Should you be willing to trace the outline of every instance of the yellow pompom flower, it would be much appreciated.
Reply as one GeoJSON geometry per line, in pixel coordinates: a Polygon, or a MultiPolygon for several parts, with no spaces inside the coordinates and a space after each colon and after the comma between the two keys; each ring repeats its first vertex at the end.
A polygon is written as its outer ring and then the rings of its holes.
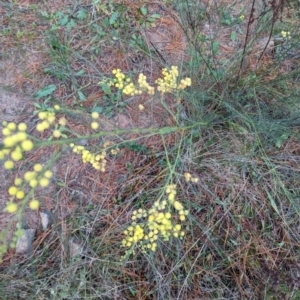
{"type": "Polygon", "coordinates": [[[13,168],[14,167],[14,163],[15,162],[11,161],[7,160],[9,161],[5,161],[4,166],[4,168],[8,170],[13,168]]]}
{"type": "Polygon", "coordinates": [[[29,206],[32,210],[37,210],[39,207],[39,201],[35,199],[34,199],[30,201],[29,206]]]}
{"type": "Polygon", "coordinates": [[[181,230],[181,225],[180,224],[176,224],[175,227],[176,230],[179,231],[181,230]]]}
{"type": "Polygon", "coordinates": [[[25,151],[29,151],[33,149],[34,145],[32,141],[30,140],[26,140],[22,142],[21,145],[22,149],[25,151]]]}
{"type": "Polygon", "coordinates": [[[31,179],[29,182],[29,186],[33,188],[34,188],[38,186],[38,181],[35,179],[31,179]]]}
{"type": "Polygon", "coordinates": [[[182,204],[178,201],[175,201],[173,204],[175,209],[178,210],[182,210],[183,208],[182,204]]]}
{"type": "Polygon", "coordinates": [[[50,127],[50,123],[48,118],[46,121],[45,119],[42,123],[44,130],[48,129],[50,127]]]}
{"type": "Polygon", "coordinates": [[[38,123],[36,127],[36,129],[38,132],[42,132],[46,129],[45,128],[43,123],[38,123]]]}
{"type": "Polygon", "coordinates": [[[44,177],[41,179],[40,178],[39,185],[42,187],[47,187],[49,184],[49,179],[44,177]]]}
{"type": "Polygon", "coordinates": [[[150,214],[152,215],[149,215],[148,220],[149,223],[153,222],[155,218],[154,215],[150,214]]]}
{"type": "Polygon", "coordinates": [[[97,112],[92,112],[92,114],[91,115],[93,119],[95,119],[99,118],[99,113],[97,112]]]}
{"type": "Polygon", "coordinates": [[[35,172],[39,172],[42,171],[43,167],[42,165],[38,163],[39,164],[35,164],[33,168],[35,172]]]}
{"type": "Polygon", "coordinates": [[[27,135],[26,132],[21,132],[23,131],[19,132],[15,135],[16,140],[19,142],[21,142],[27,139],[27,135]]]}
{"type": "Polygon", "coordinates": [[[184,221],[186,219],[185,215],[181,214],[179,217],[180,221],[184,221]]]}
{"type": "Polygon", "coordinates": [[[66,118],[62,117],[63,118],[60,118],[58,122],[60,124],[58,125],[65,126],[66,126],[67,122],[66,118]]]}
{"type": "Polygon", "coordinates": [[[16,151],[12,151],[11,156],[12,160],[17,161],[21,160],[22,158],[22,152],[20,151],[14,150],[16,151]]]}
{"type": "Polygon", "coordinates": [[[18,186],[22,184],[22,179],[20,178],[15,178],[14,183],[17,187],[18,186]]]}
{"type": "Polygon", "coordinates": [[[11,134],[11,130],[10,129],[6,127],[6,129],[5,127],[2,131],[2,134],[5,136],[7,136],[11,134]]]}
{"type": "Polygon", "coordinates": [[[24,175],[24,179],[29,182],[30,180],[35,179],[36,175],[37,175],[36,173],[31,171],[27,171],[24,175]]]}
{"type": "Polygon", "coordinates": [[[47,112],[43,111],[42,111],[38,113],[38,118],[41,120],[46,119],[48,115],[47,112]]]}
{"type": "Polygon", "coordinates": [[[171,219],[172,216],[170,212],[167,212],[165,215],[166,220],[167,219],[171,219]]]}
{"type": "Polygon", "coordinates": [[[3,140],[3,143],[6,148],[10,148],[14,146],[16,142],[11,136],[7,136],[9,137],[5,137],[3,140]]]}
{"type": "Polygon", "coordinates": [[[184,172],[184,176],[187,182],[191,180],[192,176],[191,174],[186,172],[185,174],[184,172]]]}
{"type": "Polygon", "coordinates": [[[20,190],[16,193],[16,198],[20,200],[24,198],[25,196],[25,195],[24,191],[20,190]]]}
{"type": "Polygon", "coordinates": [[[95,130],[98,129],[99,125],[98,122],[92,122],[91,124],[91,128],[95,130]]]}
{"type": "Polygon", "coordinates": [[[18,130],[21,131],[26,131],[27,129],[27,125],[23,122],[18,125],[18,130]]]}
{"type": "Polygon", "coordinates": [[[151,247],[151,251],[155,252],[157,247],[157,244],[156,243],[152,243],[151,247]]]}
{"type": "Polygon", "coordinates": [[[175,194],[173,192],[168,195],[168,199],[170,203],[174,203],[173,202],[175,198],[175,194]]]}
{"type": "MultiPolygon", "coordinates": [[[[48,116],[47,120],[50,124],[49,125],[55,121],[55,116],[56,115],[52,114],[48,116]]],[[[49,126],[48,127],[49,129],[49,126]]]]}
{"type": "Polygon", "coordinates": [[[49,179],[53,176],[53,175],[52,171],[48,170],[44,173],[44,176],[49,179]]]}
{"type": "Polygon", "coordinates": [[[53,137],[57,138],[61,137],[61,132],[58,130],[54,130],[52,134],[53,136],[53,137]]]}
{"type": "Polygon", "coordinates": [[[15,130],[16,130],[17,127],[15,123],[14,122],[10,122],[9,124],[8,122],[7,128],[12,131],[15,130]]]}
{"type": "Polygon", "coordinates": [[[12,196],[15,196],[17,194],[18,190],[15,186],[11,186],[8,190],[8,194],[12,196]]]}
{"type": "Polygon", "coordinates": [[[18,207],[18,205],[16,203],[10,202],[8,203],[7,204],[5,210],[6,211],[9,213],[15,213],[17,211],[18,207]]]}

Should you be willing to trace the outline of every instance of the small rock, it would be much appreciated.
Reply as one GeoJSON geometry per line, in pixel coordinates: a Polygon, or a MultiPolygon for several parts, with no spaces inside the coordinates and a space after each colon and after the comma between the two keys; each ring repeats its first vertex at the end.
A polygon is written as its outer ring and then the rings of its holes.
{"type": "Polygon", "coordinates": [[[30,252],[32,244],[35,234],[36,230],[34,229],[26,229],[28,230],[23,230],[23,235],[17,240],[16,247],[16,253],[21,254],[25,254],[29,252],[30,252]]]}
{"type": "Polygon", "coordinates": [[[274,46],[274,40],[272,37],[271,39],[268,37],[263,37],[265,38],[261,38],[256,41],[256,46],[259,51],[261,51],[265,49],[265,51],[269,51],[273,50],[274,46]]]}
{"type": "Polygon", "coordinates": [[[41,225],[42,223],[43,230],[47,230],[48,226],[49,228],[50,220],[50,216],[49,212],[39,212],[41,220],[41,225]]]}
{"type": "Polygon", "coordinates": [[[82,139],[78,141],[77,144],[80,145],[84,146],[88,144],[88,141],[86,139],[82,139]]]}
{"type": "Polygon", "coordinates": [[[72,258],[83,253],[83,248],[80,244],[80,242],[74,239],[70,239],[69,242],[69,251],[70,255],[72,258]]]}

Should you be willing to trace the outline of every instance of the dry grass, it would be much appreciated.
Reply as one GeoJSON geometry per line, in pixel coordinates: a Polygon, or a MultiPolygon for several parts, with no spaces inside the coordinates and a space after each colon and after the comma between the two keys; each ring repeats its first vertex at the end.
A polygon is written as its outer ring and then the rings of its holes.
{"type": "MultiPolygon", "coordinates": [[[[45,141],[50,132],[37,133],[35,129],[34,102],[44,103],[33,99],[34,92],[50,84],[56,84],[53,100],[63,106],[60,115],[68,120],[69,138],[76,138],[95,151],[99,150],[104,141],[111,140],[121,149],[117,155],[107,155],[108,167],[103,174],[84,163],[69,147],[58,143],[48,146],[42,144],[19,162],[13,173],[1,170],[1,212],[8,198],[7,191],[15,176],[21,176],[37,162],[47,163],[54,153],[60,156],[52,165],[54,176],[49,188],[37,190],[36,195],[41,202],[40,210],[51,213],[52,225],[46,231],[42,231],[38,213],[26,209],[22,217],[26,226],[37,230],[32,253],[26,256],[16,255],[13,249],[8,250],[0,267],[0,299],[284,299],[299,299],[300,248],[299,223],[299,124],[297,115],[299,111],[299,57],[274,52],[273,46],[265,48],[272,17],[272,8],[256,7],[253,24],[248,21],[252,1],[186,1],[142,3],[138,1],[105,1],[97,5],[91,1],[72,2],[67,0],[41,3],[37,1],[0,2],[0,66],[5,76],[0,75],[0,104],[4,120],[28,123],[30,133],[45,141]],[[150,208],[154,201],[164,196],[165,186],[172,182],[177,183],[178,197],[190,211],[185,240],[160,241],[157,252],[145,255],[138,253],[124,262],[119,262],[124,252],[120,244],[134,208],[150,208]],[[119,68],[135,80],[142,71],[152,83],[160,76],[161,67],[179,65],[181,75],[192,77],[193,86],[176,101],[174,94],[163,97],[145,95],[127,99],[125,109],[112,100],[107,99],[97,82],[111,76],[112,69],[119,68]],[[102,107],[106,113],[101,120],[102,134],[91,140],[90,113],[94,107],[102,107]],[[146,27],[139,10],[142,5],[146,5],[148,15],[159,14],[154,27],[146,27]],[[58,11],[77,23],[74,27],[59,26],[58,11]],[[185,183],[182,174],[187,171],[199,179],[197,184],[185,183]],[[73,257],[70,244],[75,240],[82,249],[82,254],[73,257]],[[117,24],[104,25],[114,12],[118,12],[117,24]],[[84,9],[88,16],[82,21],[76,17],[79,10],[84,9]],[[245,48],[245,42],[247,29],[250,34],[245,48]],[[139,104],[146,106],[144,112],[138,109],[139,104]],[[243,22],[238,19],[241,14],[245,15],[243,22]],[[86,99],[80,99],[80,91],[86,99]],[[13,105],[9,100],[14,97],[13,105]]],[[[292,34],[299,28],[294,7],[286,5],[282,15],[283,23],[275,22],[274,30],[279,33],[290,26],[292,34]]],[[[3,211],[0,225],[3,230],[12,219],[3,211]]],[[[294,34],[292,49],[300,42],[294,34]]],[[[11,234],[15,227],[15,219],[10,228],[11,234]]]]}

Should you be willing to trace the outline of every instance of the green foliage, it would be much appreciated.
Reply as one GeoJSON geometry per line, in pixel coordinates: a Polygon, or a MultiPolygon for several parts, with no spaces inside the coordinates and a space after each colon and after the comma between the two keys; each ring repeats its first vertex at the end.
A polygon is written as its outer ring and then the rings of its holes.
{"type": "Polygon", "coordinates": [[[146,7],[147,6],[142,6],[142,7],[138,9],[138,11],[139,15],[137,19],[140,25],[148,29],[151,27],[155,26],[155,21],[161,17],[159,14],[155,13],[148,15],[148,11],[146,7]]]}
{"type": "Polygon", "coordinates": [[[42,11],[41,14],[43,17],[50,21],[50,24],[52,24],[51,31],[57,31],[60,27],[64,27],[69,31],[73,28],[77,26],[77,23],[81,23],[85,21],[87,19],[88,15],[86,10],[84,9],[79,9],[75,15],[74,12],[69,9],[68,8],[65,12],[59,11],[58,11],[54,13],[49,13],[46,11],[42,11]]]}
{"type": "Polygon", "coordinates": [[[44,97],[47,96],[51,95],[56,89],[57,88],[56,85],[52,84],[47,86],[46,86],[41,89],[34,94],[34,98],[39,99],[44,97]]]}
{"type": "Polygon", "coordinates": [[[123,100],[121,91],[120,90],[114,91],[112,91],[111,86],[104,82],[102,82],[99,84],[105,94],[106,95],[102,96],[101,102],[104,106],[98,106],[98,108],[96,111],[103,113],[106,117],[111,118],[113,117],[116,112],[122,112],[126,105],[126,102],[123,100]]]}
{"type": "Polygon", "coordinates": [[[221,15],[220,22],[222,25],[233,26],[242,22],[243,21],[245,16],[243,15],[238,16],[240,17],[233,17],[230,11],[231,11],[231,9],[227,7],[226,9],[223,5],[222,7],[221,5],[220,10],[221,15]]]}
{"type": "MultiPolygon", "coordinates": [[[[5,168],[9,176],[27,171],[35,156],[49,146],[58,156],[45,165],[45,172],[55,164],[50,190],[41,195],[47,198],[43,207],[51,207],[54,225],[38,236],[32,255],[22,258],[22,262],[8,268],[8,256],[3,267],[5,275],[0,283],[0,298],[7,299],[39,297],[43,298],[102,299],[230,299],[299,298],[297,281],[299,254],[299,166],[298,162],[299,126],[299,66],[297,60],[299,41],[298,19],[291,20],[283,13],[281,22],[276,22],[271,37],[282,38],[282,42],[269,52],[257,63],[261,50],[255,48],[261,37],[269,36],[272,17],[272,9],[257,13],[246,45],[244,45],[249,14],[242,1],[235,2],[236,7],[217,2],[181,1],[166,1],[157,8],[159,13],[152,13],[147,3],[93,0],[89,5],[73,4],[55,11],[34,9],[42,17],[44,38],[47,42],[46,52],[48,60],[43,67],[46,85],[35,93],[35,118],[29,136],[34,142],[34,153],[25,153],[13,169],[5,168]],[[165,65],[161,79],[157,73],[163,60],[145,39],[145,32],[159,22],[160,14],[166,18],[172,15],[185,32],[185,55],[178,67],[165,65]],[[83,246],[79,254],[71,255],[69,239],[78,238],[83,246]],[[73,164],[57,165],[59,155],[70,157],[73,164]],[[114,116],[125,117],[130,125],[116,124],[114,116]],[[131,58],[140,55],[142,63],[131,58]]],[[[6,123],[3,133],[9,137],[1,147],[0,155],[8,157],[10,143],[15,143],[14,125],[6,123]]],[[[18,202],[10,199],[4,212],[13,214],[23,200],[18,202]]],[[[20,40],[28,38],[21,26],[11,32],[20,40]]],[[[8,192],[11,197],[20,191],[11,185],[8,192]]],[[[8,251],[6,243],[1,242],[0,255],[8,251]]],[[[14,244],[21,231],[18,227],[10,245],[14,244]]],[[[5,241],[6,233],[0,233],[1,241],[5,241]]],[[[37,202],[30,202],[33,209],[37,202]]],[[[18,152],[12,156],[19,159],[18,152]]]]}

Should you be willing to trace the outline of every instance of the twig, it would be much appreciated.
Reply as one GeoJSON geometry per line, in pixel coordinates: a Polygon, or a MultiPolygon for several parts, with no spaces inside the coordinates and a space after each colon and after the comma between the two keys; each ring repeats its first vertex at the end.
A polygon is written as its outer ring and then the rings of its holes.
{"type": "Polygon", "coordinates": [[[250,17],[249,15],[249,20],[247,26],[246,36],[243,50],[242,59],[240,65],[240,67],[238,73],[238,78],[240,75],[240,71],[241,71],[244,60],[247,45],[250,33],[250,26],[254,21],[254,14],[255,10],[254,5],[255,7],[255,1],[257,0],[253,0],[251,10],[250,17]]]}

